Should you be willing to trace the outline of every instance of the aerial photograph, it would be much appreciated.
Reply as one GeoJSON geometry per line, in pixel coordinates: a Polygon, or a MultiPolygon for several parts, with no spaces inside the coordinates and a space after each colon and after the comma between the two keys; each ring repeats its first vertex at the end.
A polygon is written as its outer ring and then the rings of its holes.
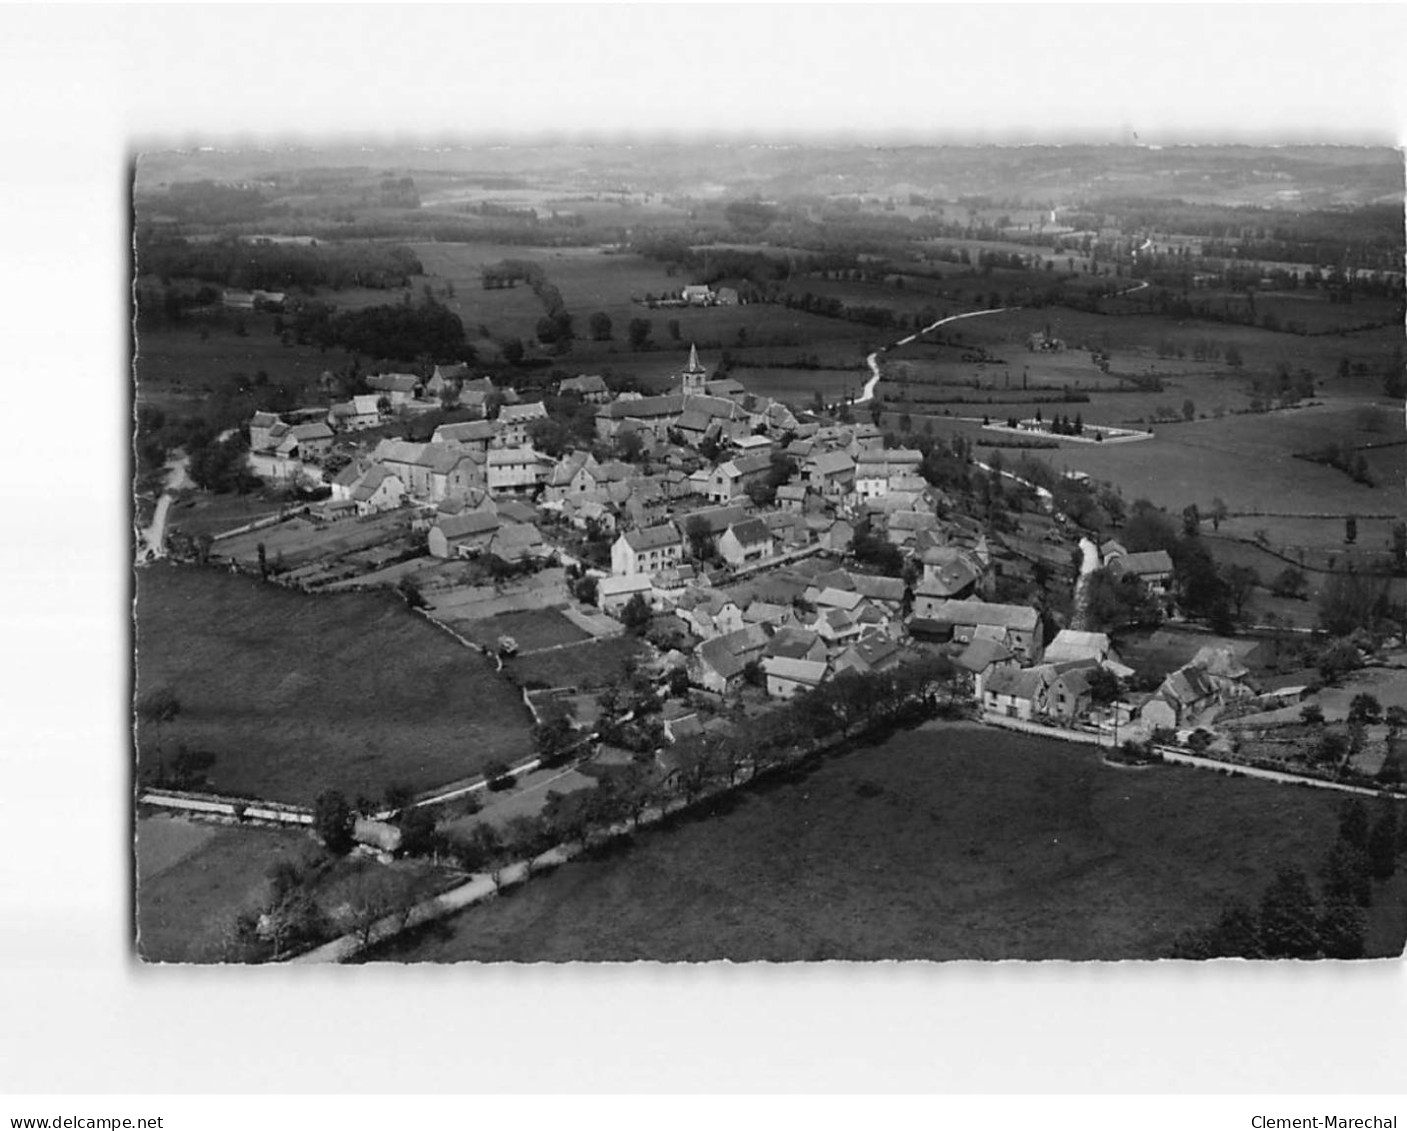
{"type": "Polygon", "coordinates": [[[700,136],[200,143],[133,147],[128,170],[132,462],[131,945],[140,963],[219,964],[1383,959],[1407,946],[1407,389],[1402,152],[1374,145],[1149,143],[1130,131],[1120,142],[1024,144],[700,136]]]}

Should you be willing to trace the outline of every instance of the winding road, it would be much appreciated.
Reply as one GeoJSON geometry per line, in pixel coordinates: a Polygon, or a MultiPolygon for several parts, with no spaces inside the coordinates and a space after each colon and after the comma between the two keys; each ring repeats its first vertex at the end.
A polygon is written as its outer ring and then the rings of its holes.
{"type": "Polygon", "coordinates": [[[889,350],[913,343],[920,337],[946,324],[963,319],[1002,312],[1021,308],[1015,307],[1001,307],[967,312],[942,318],[930,325],[888,346],[869,354],[866,361],[872,375],[864,386],[861,394],[854,403],[863,404],[872,399],[878,383],[882,376],[878,359],[880,354],[889,350]]]}
{"type": "Polygon", "coordinates": [[[164,491],[157,503],[151,524],[144,530],[139,532],[137,550],[138,561],[151,561],[165,556],[165,530],[168,514],[175,497],[173,493],[191,484],[187,470],[188,458],[183,455],[166,462],[167,477],[164,491]]]}

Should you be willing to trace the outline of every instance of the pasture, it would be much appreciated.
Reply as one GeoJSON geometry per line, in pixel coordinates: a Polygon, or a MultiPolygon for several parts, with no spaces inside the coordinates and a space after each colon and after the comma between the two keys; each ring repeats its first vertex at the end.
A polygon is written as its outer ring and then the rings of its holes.
{"type": "MultiPolygon", "coordinates": [[[[354,857],[332,859],[307,831],[245,827],[233,828],[177,822],[202,838],[199,847],[157,873],[138,876],[136,906],[137,952],[145,962],[215,963],[237,959],[236,921],[241,914],[257,915],[269,898],[269,871],[278,861],[290,861],[307,869],[309,893],[334,934],[351,929],[350,915],[371,895],[423,899],[452,884],[454,875],[413,859],[387,866],[354,857]]],[[[138,833],[139,859],[146,827],[169,818],[143,820],[138,833]]]]}
{"type": "Polygon", "coordinates": [[[592,639],[591,635],[567,619],[558,609],[542,608],[501,613],[481,619],[457,622],[455,627],[467,637],[488,648],[496,648],[498,638],[505,635],[513,637],[522,653],[546,648],[577,643],[592,639]]]}
{"type": "MultiPolygon", "coordinates": [[[[1103,766],[1089,749],[962,724],[931,724],[751,788],[664,827],[642,831],[631,846],[576,861],[516,891],[385,949],[376,958],[398,961],[616,961],[966,959],[1153,959],[1165,954],[1180,931],[1213,919],[1230,898],[1255,901],[1281,864],[1297,864],[1313,875],[1335,839],[1339,796],[1170,767],[1128,772],[1103,766]]],[[[1375,953],[1400,954],[1403,940],[1398,929],[1375,953]]]]}
{"type": "Polygon", "coordinates": [[[207,787],[216,792],[309,805],[324,788],[377,797],[394,781],[422,790],[475,774],[491,758],[516,759],[530,752],[529,718],[515,691],[484,657],[458,643],[389,594],[305,595],[211,569],[156,565],[137,573],[136,670],[138,694],[168,686],[181,702],[181,715],[159,731],[144,726],[137,761],[144,776],[184,745],[216,754],[207,787]]]}
{"type": "Polygon", "coordinates": [[[526,687],[576,687],[580,689],[596,689],[624,680],[628,665],[644,653],[644,645],[630,635],[585,641],[578,645],[527,655],[521,655],[507,662],[505,669],[517,682],[526,687]]]}

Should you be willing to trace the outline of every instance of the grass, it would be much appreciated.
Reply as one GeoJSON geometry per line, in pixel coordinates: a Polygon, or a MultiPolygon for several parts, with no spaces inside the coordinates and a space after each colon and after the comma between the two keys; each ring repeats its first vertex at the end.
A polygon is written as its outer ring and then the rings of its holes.
{"type": "MultiPolygon", "coordinates": [[[[147,961],[176,962],[220,962],[236,916],[243,908],[257,904],[265,893],[267,872],[280,858],[310,863],[323,853],[306,832],[289,830],[224,828],[216,832],[199,850],[150,879],[140,878],[137,888],[138,953],[147,961]]],[[[145,832],[139,826],[138,846],[145,832]]]]}
{"type": "Polygon", "coordinates": [[[499,637],[505,635],[512,636],[522,652],[591,640],[591,634],[574,624],[555,609],[536,609],[503,613],[482,619],[456,621],[453,626],[468,638],[488,647],[496,647],[499,637]]]}
{"type": "Polygon", "coordinates": [[[518,681],[526,686],[598,688],[624,679],[627,662],[641,652],[643,646],[633,637],[622,636],[582,643],[578,646],[518,657],[512,660],[510,669],[518,681]]]}
{"type": "Polygon", "coordinates": [[[140,875],[137,890],[138,953],[149,962],[213,963],[227,960],[235,922],[241,912],[258,912],[268,897],[268,872],[278,860],[291,860],[307,867],[312,898],[333,925],[333,934],[348,928],[344,920],[339,928],[339,917],[365,897],[368,889],[400,891],[408,897],[425,898],[448,885],[453,877],[420,861],[401,861],[389,867],[359,858],[332,859],[306,831],[247,827],[236,828],[201,825],[161,817],[140,821],[138,832],[139,869],[142,839],[150,826],[167,821],[201,833],[203,841],[198,848],[154,875],[140,875]]]}
{"type": "MultiPolygon", "coordinates": [[[[1209,921],[1234,896],[1254,901],[1281,864],[1297,864],[1313,874],[1334,839],[1339,796],[1170,767],[1128,772],[1102,766],[1090,750],[965,725],[934,725],[828,760],[790,780],[769,782],[713,806],[716,812],[638,835],[634,846],[571,864],[515,893],[400,943],[377,957],[399,961],[707,960],[1157,958],[1187,926],[1209,921]]],[[[1401,952],[1401,929],[1378,942],[1380,954],[1401,952]]]]}
{"type": "Polygon", "coordinates": [[[391,594],[304,595],[218,571],[161,565],[142,569],[137,576],[136,668],[138,690],[169,686],[181,702],[181,715],[160,734],[143,733],[140,760],[147,769],[157,755],[157,741],[170,757],[181,743],[216,754],[208,785],[213,791],[307,804],[326,788],[376,797],[393,781],[420,790],[473,775],[490,759],[516,760],[530,751],[529,720],[516,692],[495,673],[488,662],[406,608],[391,594]]]}

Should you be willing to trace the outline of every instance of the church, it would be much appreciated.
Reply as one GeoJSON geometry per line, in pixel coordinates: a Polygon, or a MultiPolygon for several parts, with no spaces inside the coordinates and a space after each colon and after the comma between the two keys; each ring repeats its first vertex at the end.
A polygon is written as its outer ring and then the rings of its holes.
{"type": "Polygon", "coordinates": [[[688,366],[679,376],[680,380],[678,391],[686,396],[706,395],[709,373],[701,364],[698,357],[696,346],[691,344],[688,366]]]}

